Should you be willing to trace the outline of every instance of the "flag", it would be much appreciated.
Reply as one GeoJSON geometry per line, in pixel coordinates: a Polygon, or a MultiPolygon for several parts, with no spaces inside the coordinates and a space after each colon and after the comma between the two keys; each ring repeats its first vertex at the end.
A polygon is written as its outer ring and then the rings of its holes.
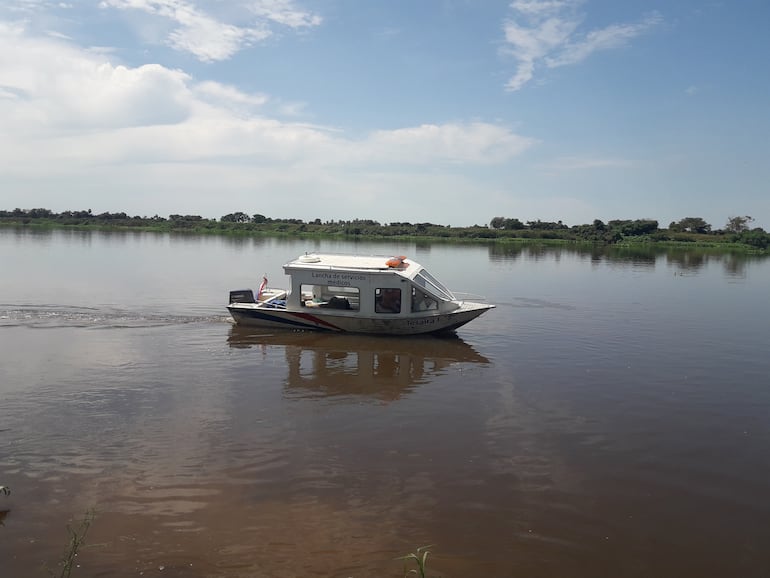
{"type": "Polygon", "coordinates": [[[268,281],[267,277],[263,276],[262,282],[259,286],[256,297],[256,300],[259,301],[262,293],[265,288],[266,288],[268,281]]]}

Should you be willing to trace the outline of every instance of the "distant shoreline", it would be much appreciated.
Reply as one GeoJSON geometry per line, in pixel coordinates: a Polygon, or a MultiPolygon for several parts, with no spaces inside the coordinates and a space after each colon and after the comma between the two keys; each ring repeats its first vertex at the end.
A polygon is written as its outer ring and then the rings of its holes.
{"type": "Polygon", "coordinates": [[[500,220],[497,227],[487,226],[453,227],[427,223],[395,223],[383,224],[370,220],[307,222],[297,219],[273,219],[257,215],[250,217],[242,213],[227,215],[218,220],[192,216],[172,215],[168,218],[158,217],[129,217],[125,213],[92,215],[90,211],[69,211],[59,214],[43,209],[19,210],[0,212],[0,226],[46,229],[116,231],[132,231],[254,237],[286,237],[340,239],[367,239],[375,241],[393,240],[414,242],[427,241],[433,242],[478,243],[573,244],[611,246],[638,246],[653,245],[662,247],[701,248],[765,253],[770,245],[770,235],[759,228],[735,232],[707,230],[703,232],[658,228],[658,222],[649,220],[595,221],[589,225],[567,226],[563,224],[537,221],[524,224],[514,219],[500,220]]]}
{"type": "Polygon", "coordinates": [[[320,232],[225,229],[220,230],[203,227],[127,226],[96,224],[19,223],[0,220],[0,228],[21,228],[39,230],[65,230],[115,232],[138,232],[191,235],[205,235],[239,237],[334,239],[419,242],[450,243],[545,245],[560,246],[571,245],[617,247],[630,246],[640,248],[646,246],[650,247],[687,249],[698,250],[709,249],[729,252],[764,253],[768,251],[745,244],[716,239],[702,240],[695,233],[692,240],[654,240],[636,238],[613,244],[591,241],[559,238],[512,236],[492,237],[468,237],[454,236],[353,234],[320,232]]]}

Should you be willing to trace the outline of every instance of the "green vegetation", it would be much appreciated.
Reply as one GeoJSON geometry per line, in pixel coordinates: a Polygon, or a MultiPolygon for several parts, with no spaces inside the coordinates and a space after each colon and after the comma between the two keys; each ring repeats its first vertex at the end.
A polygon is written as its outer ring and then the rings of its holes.
{"type": "MultiPolygon", "coordinates": [[[[69,542],[59,563],[60,573],[58,573],[59,578],[70,578],[78,552],[84,543],[86,535],[94,518],[94,511],[88,511],[80,523],[78,527],[74,529],[68,525],[67,529],[69,536],[69,542]]],[[[48,568],[49,575],[57,577],[57,573],[48,568]]]]}
{"type": "Polygon", "coordinates": [[[404,561],[404,577],[414,574],[422,578],[426,578],[426,572],[427,558],[430,552],[428,549],[430,545],[417,548],[415,552],[409,554],[399,559],[404,561]],[[407,562],[413,561],[417,568],[414,568],[407,570],[407,562]]]}
{"type": "Polygon", "coordinates": [[[128,230],[260,236],[346,237],[380,239],[384,238],[495,242],[504,241],[571,242],[609,245],[646,243],[683,244],[731,249],[765,251],[770,245],[770,235],[761,228],[749,228],[754,219],[749,216],[729,217],[724,229],[715,230],[701,217],[687,217],[669,224],[668,229],[661,229],[657,220],[612,220],[605,223],[597,218],[593,223],[569,226],[561,222],[533,221],[523,222],[517,218],[493,217],[488,225],[475,225],[467,227],[454,227],[431,223],[392,222],[383,224],[369,219],[325,221],[318,219],[308,222],[298,219],[276,219],[257,214],[250,216],[243,212],[230,213],[218,219],[208,219],[197,215],[143,216],[130,216],[123,212],[94,214],[90,210],[55,212],[44,208],[22,209],[17,208],[11,211],[0,210],[0,225],[17,225],[56,228],[94,228],[102,230],[128,230]]]}
{"type": "MultiPolygon", "coordinates": [[[[9,510],[0,510],[0,526],[1,526],[5,525],[3,521],[6,516],[7,515],[9,510]]],[[[11,489],[6,486],[0,486],[0,494],[6,495],[6,496],[10,495],[10,490],[11,489]]]]}
{"type": "MultiPolygon", "coordinates": [[[[62,578],[70,578],[79,551],[84,543],[86,535],[95,515],[93,509],[85,514],[78,527],[74,529],[68,525],[67,529],[69,536],[69,540],[58,566],[60,570],[58,573],[46,567],[50,576],[62,578]]],[[[10,495],[10,489],[6,486],[0,486],[0,494],[10,495]]],[[[0,512],[0,526],[3,525],[2,521],[9,510],[4,510],[0,512]]]]}
{"type": "MultiPolygon", "coordinates": [[[[95,516],[94,510],[88,510],[77,527],[67,526],[67,531],[69,535],[69,540],[61,559],[57,566],[59,571],[54,571],[45,565],[44,568],[52,578],[70,578],[79,552],[84,545],[86,536],[95,516]]],[[[426,568],[430,545],[417,548],[414,552],[395,560],[404,560],[404,576],[416,575],[422,578],[426,578],[426,568]],[[410,562],[413,562],[416,568],[408,568],[410,562]]],[[[0,486],[0,493],[10,494],[10,490],[5,486],[0,486]]]]}

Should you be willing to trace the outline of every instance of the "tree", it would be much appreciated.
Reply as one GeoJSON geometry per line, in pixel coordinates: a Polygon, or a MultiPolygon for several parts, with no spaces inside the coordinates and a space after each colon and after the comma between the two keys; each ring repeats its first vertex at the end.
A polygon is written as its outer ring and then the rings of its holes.
{"type": "Polygon", "coordinates": [[[548,230],[552,230],[567,229],[568,227],[564,225],[562,221],[554,222],[541,221],[539,218],[537,221],[527,221],[527,226],[531,229],[548,230]]]}
{"type": "Polygon", "coordinates": [[[616,243],[622,240],[622,234],[617,230],[608,228],[600,219],[595,219],[592,224],[575,225],[570,229],[575,238],[593,242],[612,243],[616,243]]]}
{"type": "Polygon", "coordinates": [[[770,245],[770,234],[765,232],[762,228],[756,228],[751,231],[745,231],[739,234],[738,238],[740,242],[758,249],[767,250],[770,245]]]}
{"type": "Polygon", "coordinates": [[[634,236],[647,235],[655,232],[658,228],[658,220],[641,219],[643,220],[612,220],[607,223],[610,229],[616,230],[625,236],[634,236]]]}
{"type": "Polygon", "coordinates": [[[221,217],[221,222],[246,223],[251,220],[249,216],[245,213],[240,211],[234,213],[228,214],[221,217]]]}
{"type": "Polygon", "coordinates": [[[31,218],[46,218],[51,217],[52,213],[49,209],[41,208],[33,208],[28,211],[28,216],[31,218]]]}
{"type": "Polygon", "coordinates": [[[702,233],[707,233],[711,232],[711,225],[709,224],[703,219],[699,217],[686,217],[677,222],[672,222],[669,226],[669,230],[680,232],[702,233]]]}
{"type": "Polygon", "coordinates": [[[494,217],[490,222],[490,227],[494,229],[502,229],[504,225],[505,221],[505,217],[494,217]]]}
{"type": "Polygon", "coordinates": [[[749,224],[753,222],[754,218],[750,216],[746,215],[747,216],[737,216],[729,217],[728,221],[725,227],[725,231],[732,233],[740,233],[745,232],[749,230],[749,224]]]}
{"type": "Polygon", "coordinates": [[[504,218],[503,228],[507,230],[520,230],[525,228],[525,224],[521,222],[518,218],[504,218]]]}

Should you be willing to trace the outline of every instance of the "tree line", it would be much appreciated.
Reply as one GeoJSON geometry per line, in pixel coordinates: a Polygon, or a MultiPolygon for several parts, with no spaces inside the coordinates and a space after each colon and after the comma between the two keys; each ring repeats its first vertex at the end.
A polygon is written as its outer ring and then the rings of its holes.
{"type": "Polygon", "coordinates": [[[547,239],[612,244],[627,242],[668,242],[736,243],[763,250],[770,246],[770,235],[759,227],[750,227],[755,220],[750,216],[730,216],[722,228],[715,229],[701,217],[687,217],[670,223],[667,228],[661,228],[658,221],[648,219],[603,221],[596,218],[592,223],[569,226],[560,221],[523,221],[519,219],[499,216],[492,218],[488,225],[475,225],[467,227],[454,227],[427,222],[398,222],[382,223],[369,219],[306,221],[294,218],[273,218],[260,214],[251,215],[240,211],[227,214],[215,220],[196,215],[171,214],[167,217],[130,216],[124,212],[96,214],[89,210],[55,212],[44,208],[23,209],[17,208],[10,211],[0,209],[0,224],[30,224],[54,226],[93,226],[103,228],[127,228],[164,231],[187,230],[196,232],[246,234],[254,233],[277,234],[307,234],[388,237],[404,236],[466,239],[547,239]]]}

